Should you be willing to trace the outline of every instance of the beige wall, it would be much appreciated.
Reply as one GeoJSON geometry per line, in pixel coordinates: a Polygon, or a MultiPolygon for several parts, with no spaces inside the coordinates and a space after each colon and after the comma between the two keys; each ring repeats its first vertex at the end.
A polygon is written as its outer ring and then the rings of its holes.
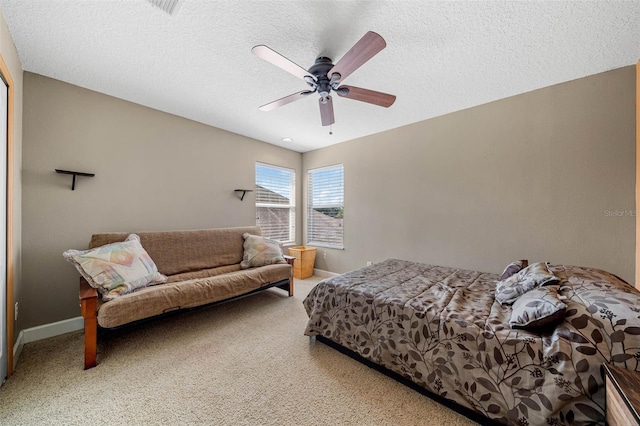
{"type": "MultiPolygon", "coordinates": [[[[14,302],[19,302],[22,307],[21,264],[21,234],[22,230],[21,209],[22,182],[21,178],[22,162],[22,121],[23,99],[23,70],[17,52],[2,13],[0,11],[0,53],[11,75],[14,85],[14,130],[13,189],[13,290],[14,302]]],[[[14,323],[14,344],[17,339],[23,323],[22,316],[19,316],[18,321],[14,323]]]]}
{"type": "Polygon", "coordinates": [[[304,154],[303,170],[343,162],[345,169],[345,250],[320,249],[315,267],[340,273],[364,266],[367,260],[378,261],[392,257],[499,273],[510,261],[521,258],[604,268],[633,283],[634,276],[635,218],[626,213],[634,209],[635,155],[635,69],[631,66],[520,95],[304,154]]]}
{"type": "MultiPolygon", "coordinates": [[[[66,248],[84,248],[94,232],[180,229],[244,225],[255,221],[253,193],[240,202],[232,189],[253,186],[255,160],[297,169],[299,197],[305,170],[338,163],[345,164],[345,250],[319,249],[315,267],[339,273],[363,266],[367,260],[378,261],[392,257],[499,273],[507,263],[517,258],[601,267],[633,282],[635,237],[634,218],[624,213],[634,209],[635,151],[635,69],[625,67],[311,152],[303,155],[41,76],[25,72],[24,146],[22,323],[23,329],[77,316],[77,273],[60,256],[66,248]],[[71,177],[54,173],[54,167],[97,173],[95,178],[78,178],[76,191],[70,191],[71,177]]],[[[298,220],[298,242],[304,242],[298,220]]]]}
{"type": "Polygon", "coordinates": [[[62,252],[69,248],[86,248],[92,233],[111,231],[125,232],[223,227],[255,224],[255,193],[248,193],[242,202],[233,190],[237,188],[254,188],[255,161],[296,169],[299,189],[301,174],[301,154],[38,75],[26,72],[25,77],[24,118],[23,269],[24,328],[79,316],[77,296],[78,275],[72,266],[63,260],[62,252]],[[78,178],[75,191],[71,191],[71,176],[56,174],[55,168],[95,173],[95,178],[78,178]]]}

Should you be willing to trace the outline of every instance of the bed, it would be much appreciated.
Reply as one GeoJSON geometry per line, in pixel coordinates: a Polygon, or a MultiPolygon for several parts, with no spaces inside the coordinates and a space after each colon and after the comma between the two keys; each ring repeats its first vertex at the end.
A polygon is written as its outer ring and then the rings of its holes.
{"type": "Polygon", "coordinates": [[[314,287],[303,303],[310,318],[304,334],[323,338],[386,370],[398,375],[430,393],[498,423],[522,425],[604,424],[606,394],[600,365],[608,363],[634,370],[640,369],[640,292],[613,274],[598,269],[563,265],[546,265],[557,281],[553,283],[565,308],[556,324],[531,330],[511,328],[510,322],[516,304],[501,304],[496,299],[496,285],[501,280],[499,275],[424,264],[395,259],[390,259],[365,268],[323,280],[314,287]]]}

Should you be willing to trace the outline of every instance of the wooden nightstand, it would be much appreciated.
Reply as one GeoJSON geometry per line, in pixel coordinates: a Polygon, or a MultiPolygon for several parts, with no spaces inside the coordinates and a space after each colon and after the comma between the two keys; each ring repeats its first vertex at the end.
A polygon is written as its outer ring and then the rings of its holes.
{"type": "Polygon", "coordinates": [[[640,425],[640,418],[639,414],[640,408],[640,372],[623,368],[612,366],[607,364],[603,364],[603,369],[605,378],[606,392],[606,421],[609,426],[613,426],[622,425],[626,426],[633,425],[640,425]]]}

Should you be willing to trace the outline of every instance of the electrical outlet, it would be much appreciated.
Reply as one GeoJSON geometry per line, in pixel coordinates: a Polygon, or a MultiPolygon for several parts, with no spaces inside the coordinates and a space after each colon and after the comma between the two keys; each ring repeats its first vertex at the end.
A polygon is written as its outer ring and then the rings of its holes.
{"type": "Polygon", "coordinates": [[[323,250],[323,257],[326,261],[327,255],[327,254],[326,250],[323,250]]]}
{"type": "Polygon", "coordinates": [[[18,319],[18,302],[15,303],[14,313],[14,317],[15,317],[14,321],[17,321],[18,319]]]}
{"type": "Polygon", "coordinates": [[[368,266],[370,266],[374,263],[371,261],[367,261],[366,264],[368,266]]]}

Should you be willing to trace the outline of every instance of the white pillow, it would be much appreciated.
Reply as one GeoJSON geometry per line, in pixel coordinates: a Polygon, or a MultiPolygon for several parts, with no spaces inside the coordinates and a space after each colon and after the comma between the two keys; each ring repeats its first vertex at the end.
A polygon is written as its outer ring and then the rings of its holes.
{"type": "Polygon", "coordinates": [[[139,238],[136,234],[130,234],[125,241],[109,244],[84,251],[74,250],[68,250],[63,253],[63,257],[75,266],[78,271],[92,287],[97,289],[102,295],[103,300],[107,301],[149,285],[160,284],[167,281],[167,277],[159,273],[155,264],[141,244],[139,238]]]}

